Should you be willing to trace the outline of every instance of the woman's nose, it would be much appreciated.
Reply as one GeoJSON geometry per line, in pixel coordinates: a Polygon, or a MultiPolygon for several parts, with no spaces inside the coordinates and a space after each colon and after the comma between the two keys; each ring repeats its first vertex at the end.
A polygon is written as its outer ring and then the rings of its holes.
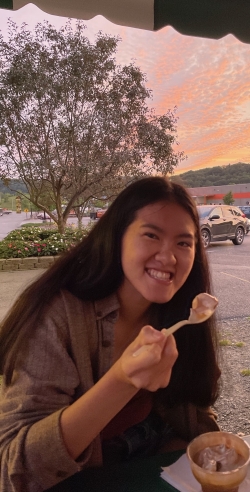
{"type": "Polygon", "coordinates": [[[158,261],[165,265],[169,265],[170,264],[172,265],[176,263],[176,258],[174,253],[172,249],[168,247],[164,247],[156,253],[155,258],[158,261]]]}

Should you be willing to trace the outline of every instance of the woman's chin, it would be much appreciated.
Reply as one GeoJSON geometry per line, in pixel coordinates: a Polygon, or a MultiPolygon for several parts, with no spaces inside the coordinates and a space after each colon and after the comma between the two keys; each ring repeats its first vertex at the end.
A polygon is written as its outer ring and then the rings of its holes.
{"type": "Polygon", "coordinates": [[[169,292],[169,293],[162,295],[162,293],[160,294],[154,294],[150,293],[144,297],[147,301],[151,303],[162,304],[169,302],[171,300],[175,293],[176,292],[169,292]]]}

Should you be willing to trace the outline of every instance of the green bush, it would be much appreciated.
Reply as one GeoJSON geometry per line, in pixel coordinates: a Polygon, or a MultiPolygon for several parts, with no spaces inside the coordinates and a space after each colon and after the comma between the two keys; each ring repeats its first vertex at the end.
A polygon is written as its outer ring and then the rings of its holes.
{"type": "Polygon", "coordinates": [[[35,227],[35,226],[27,228],[25,226],[10,232],[0,243],[0,258],[8,259],[9,258],[20,258],[38,256],[54,256],[66,250],[68,250],[79,242],[82,238],[88,234],[92,226],[92,224],[80,230],[72,227],[67,227],[64,234],[60,234],[56,228],[48,229],[41,227],[35,227]]]}

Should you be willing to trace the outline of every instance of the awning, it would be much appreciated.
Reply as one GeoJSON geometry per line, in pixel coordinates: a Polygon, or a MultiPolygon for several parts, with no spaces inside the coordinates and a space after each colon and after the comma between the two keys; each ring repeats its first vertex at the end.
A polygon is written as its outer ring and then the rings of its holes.
{"type": "MultiPolygon", "coordinates": [[[[42,10],[50,14],[87,20],[100,14],[115,24],[150,30],[158,30],[166,26],[171,26],[182,34],[217,39],[231,33],[244,43],[250,43],[250,0],[35,0],[33,3],[42,10]]],[[[26,0],[0,0],[0,8],[16,10],[31,2],[26,0]]]]}

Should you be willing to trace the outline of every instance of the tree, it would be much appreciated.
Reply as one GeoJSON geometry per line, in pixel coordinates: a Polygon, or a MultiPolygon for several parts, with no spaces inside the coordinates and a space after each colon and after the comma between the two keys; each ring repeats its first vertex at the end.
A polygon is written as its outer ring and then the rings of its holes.
{"type": "Polygon", "coordinates": [[[224,194],[223,200],[224,204],[228,205],[232,205],[234,202],[235,201],[233,197],[232,191],[229,191],[225,196],[224,194]]]}
{"type": "Polygon", "coordinates": [[[147,105],[147,99],[153,95],[146,87],[146,77],[133,63],[123,66],[116,65],[115,56],[119,39],[100,32],[92,45],[84,33],[85,25],[80,20],[73,31],[70,21],[58,31],[49,23],[38,24],[32,33],[24,23],[19,29],[14,22],[9,21],[9,39],[6,43],[0,35],[0,179],[18,178],[26,185],[32,203],[47,213],[57,222],[59,230],[63,231],[70,210],[74,207],[79,211],[88,200],[105,195],[114,196],[124,185],[124,180],[131,180],[146,174],[171,174],[184,154],[173,150],[173,145],[178,144],[176,134],[176,108],[158,116],[147,105]],[[49,197],[58,214],[53,213],[43,200],[44,196],[49,197]],[[66,209],[62,208],[63,200],[67,200],[66,209]]]}
{"type": "Polygon", "coordinates": [[[177,176],[173,176],[169,179],[173,182],[182,185],[180,186],[185,186],[185,184],[183,180],[180,175],[175,175],[177,176]]]}
{"type": "Polygon", "coordinates": [[[239,163],[235,164],[231,164],[224,166],[218,166],[210,168],[206,168],[195,171],[188,171],[177,176],[182,179],[186,187],[193,187],[208,186],[208,182],[215,186],[222,185],[239,184],[250,183],[250,164],[244,163],[239,163]]]}

